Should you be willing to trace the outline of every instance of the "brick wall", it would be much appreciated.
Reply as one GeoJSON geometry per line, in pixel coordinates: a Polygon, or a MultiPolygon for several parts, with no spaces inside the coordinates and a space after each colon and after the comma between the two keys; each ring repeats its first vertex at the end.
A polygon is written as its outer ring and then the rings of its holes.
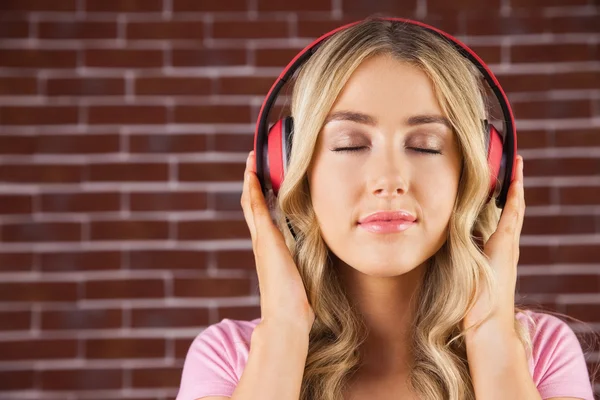
{"type": "MultiPolygon", "coordinates": [[[[462,38],[490,64],[508,93],[518,120],[520,154],[525,158],[527,214],[523,229],[518,289],[526,299],[579,318],[600,332],[600,14],[597,0],[401,0],[305,0],[292,2],[271,0],[1,0],[0,13],[0,399],[169,399],[175,396],[186,351],[193,337],[208,325],[225,318],[252,319],[261,315],[249,234],[239,205],[245,157],[251,148],[255,119],[270,84],[296,52],[326,31],[376,12],[421,19],[462,38]]],[[[589,367],[599,360],[599,349],[593,347],[589,367]]]]}

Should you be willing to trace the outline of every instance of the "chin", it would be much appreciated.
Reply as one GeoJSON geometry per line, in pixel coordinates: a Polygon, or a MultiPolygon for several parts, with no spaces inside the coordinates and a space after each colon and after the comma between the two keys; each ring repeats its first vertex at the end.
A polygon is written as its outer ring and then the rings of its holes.
{"type": "Polygon", "coordinates": [[[390,263],[388,258],[388,260],[381,263],[375,264],[371,261],[368,263],[356,268],[355,269],[364,274],[375,277],[391,277],[403,275],[411,271],[417,267],[417,265],[407,265],[404,263],[390,263]]]}

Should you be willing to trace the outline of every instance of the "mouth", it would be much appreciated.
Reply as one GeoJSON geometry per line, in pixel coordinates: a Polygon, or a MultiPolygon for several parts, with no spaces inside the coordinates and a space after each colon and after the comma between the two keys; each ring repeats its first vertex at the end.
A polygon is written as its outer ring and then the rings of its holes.
{"type": "Polygon", "coordinates": [[[401,219],[396,219],[394,220],[378,220],[360,223],[358,223],[359,226],[367,231],[372,233],[383,234],[396,233],[403,232],[417,224],[416,223],[416,220],[412,221],[401,219]]]}

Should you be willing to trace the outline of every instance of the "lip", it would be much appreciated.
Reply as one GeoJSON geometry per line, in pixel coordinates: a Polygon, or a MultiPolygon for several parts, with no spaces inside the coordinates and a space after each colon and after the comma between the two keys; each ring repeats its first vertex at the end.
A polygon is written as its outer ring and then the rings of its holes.
{"type": "Polygon", "coordinates": [[[403,232],[411,227],[417,223],[414,221],[410,221],[398,219],[397,220],[383,221],[374,221],[362,223],[359,224],[360,227],[372,233],[392,233],[403,232]]]}
{"type": "Polygon", "coordinates": [[[416,217],[409,212],[405,210],[396,210],[394,211],[381,211],[373,213],[365,217],[362,218],[357,222],[361,225],[377,222],[378,223],[396,224],[405,223],[415,223],[416,217]]]}

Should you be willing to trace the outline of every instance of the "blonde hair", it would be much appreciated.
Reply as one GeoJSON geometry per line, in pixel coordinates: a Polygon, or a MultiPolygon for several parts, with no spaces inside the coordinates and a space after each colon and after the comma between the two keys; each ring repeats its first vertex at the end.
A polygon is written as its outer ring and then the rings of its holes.
{"type": "MultiPolygon", "coordinates": [[[[420,289],[413,299],[416,313],[411,338],[411,346],[415,362],[410,374],[412,389],[425,399],[475,400],[468,364],[461,322],[474,303],[484,284],[494,299],[495,278],[479,243],[485,243],[497,227],[500,211],[492,200],[486,204],[490,175],[482,126],[487,113],[482,82],[475,67],[442,38],[412,24],[383,20],[373,15],[358,24],[338,32],[327,39],[300,69],[293,89],[291,112],[294,119],[294,134],[288,168],[274,204],[276,208],[276,222],[295,261],[304,283],[309,301],[315,313],[315,321],[309,335],[309,349],[304,372],[300,398],[304,400],[339,400],[352,374],[361,367],[360,346],[369,334],[363,318],[352,306],[332,267],[332,259],[322,237],[312,205],[306,173],[310,166],[318,135],[322,128],[325,118],[351,74],[365,59],[378,55],[388,55],[395,59],[421,68],[433,82],[436,96],[443,112],[451,121],[459,141],[463,162],[457,197],[449,224],[447,241],[430,260],[420,289]],[[286,217],[293,228],[296,238],[289,232],[286,217]]],[[[531,353],[531,337],[528,328],[520,324],[515,315],[515,329],[529,357],[531,353]]],[[[526,309],[515,306],[515,314],[526,309]]]]}

